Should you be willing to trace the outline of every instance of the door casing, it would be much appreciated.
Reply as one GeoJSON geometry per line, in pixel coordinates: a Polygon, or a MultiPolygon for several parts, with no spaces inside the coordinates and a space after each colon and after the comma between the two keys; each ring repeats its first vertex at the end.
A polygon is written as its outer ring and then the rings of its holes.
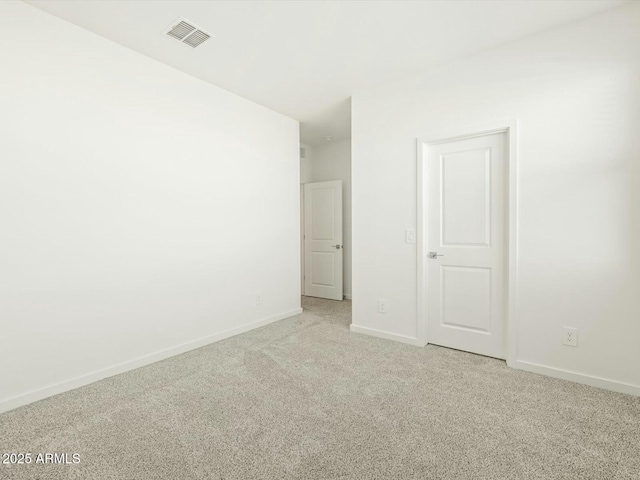
{"type": "Polygon", "coordinates": [[[304,210],[305,206],[304,201],[304,184],[300,184],[300,245],[300,257],[301,267],[300,265],[301,275],[300,277],[301,285],[300,289],[301,293],[301,297],[305,295],[305,240],[304,236],[305,226],[305,221],[304,210]]]}
{"type": "Polygon", "coordinates": [[[517,285],[518,257],[517,253],[518,215],[517,177],[518,153],[518,120],[512,120],[493,124],[465,127],[452,130],[439,132],[417,139],[417,279],[417,304],[416,335],[420,345],[429,344],[427,299],[428,289],[427,274],[429,266],[427,255],[428,249],[427,226],[427,209],[424,204],[427,198],[426,165],[428,147],[432,145],[498,133],[505,133],[508,142],[507,177],[508,198],[507,203],[507,273],[506,286],[507,290],[506,323],[506,340],[507,364],[513,366],[516,359],[517,335],[517,285]]]}

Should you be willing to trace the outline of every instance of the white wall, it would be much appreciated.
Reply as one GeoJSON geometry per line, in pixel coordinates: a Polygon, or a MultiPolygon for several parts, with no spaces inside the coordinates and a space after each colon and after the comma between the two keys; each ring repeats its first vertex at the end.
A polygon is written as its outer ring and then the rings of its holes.
{"type": "Polygon", "coordinates": [[[312,182],[313,174],[313,165],[312,161],[314,148],[308,145],[304,144],[300,144],[300,147],[305,149],[305,159],[300,158],[300,184],[308,183],[312,182]]]}
{"type": "MultiPolygon", "coordinates": [[[[208,342],[299,311],[299,123],[180,72],[19,2],[0,2],[0,146],[0,253],[1,346],[0,351],[0,411],[208,342]],[[262,305],[256,305],[256,293],[262,293],[262,305]]],[[[185,51],[189,55],[207,54],[203,51],[185,51]]]]}
{"type": "Polygon", "coordinates": [[[353,96],[353,324],[408,337],[416,337],[416,246],[404,243],[404,230],[416,225],[416,139],[443,130],[518,118],[520,123],[519,156],[519,280],[517,351],[517,366],[640,394],[640,96],[640,7],[638,3],[435,69],[415,77],[353,96]],[[579,348],[564,347],[559,339],[562,325],[579,327],[579,348]],[[377,313],[377,298],[389,299],[389,314],[377,313]]]}
{"type": "Polygon", "coordinates": [[[351,282],[352,273],[351,222],[351,139],[322,144],[313,148],[312,181],[317,182],[336,180],[342,180],[343,184],[343,241],[344,249],[343,258],[344,268],[343,273],[344,293],[347,298],[351,298],[352,291],[351,282]]]}
{"type": "MultiPolygon", "coordinates": [[[[312,162],[313,154],[313,147],[306,144],[300,144],[300,147],[305,149],[305,158],[300,157],[300,184],[311,183],[313,176],[313,166],[312,162]]],[[[300,282],[302,296],[305,292],[304,281],[305,274],[304,255],[304,206],[304,190],[301,184],[300,190],[300,243],[299,248],[301,269],[300,270],[300,282]]]]}

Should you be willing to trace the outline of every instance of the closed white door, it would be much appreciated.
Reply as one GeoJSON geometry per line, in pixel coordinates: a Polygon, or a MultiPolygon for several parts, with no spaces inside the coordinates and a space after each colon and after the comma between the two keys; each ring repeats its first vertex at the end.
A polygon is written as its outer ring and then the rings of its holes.
{"type": "Polygon", "coordinates": [[[505,133],[496,133],[428,146],[427,157],[427,192],[426,196],[427,226],[427,288],[428,342],[497,358],[506,358],[506,312],[507,224],[507,141],[505,133]]]}
{"type": "Polygon", "coordinates": [[[305,295],[338,300],[343,300],[343,260],[342,201],[342,181],[331,181],[328,182],[304,184],[305,225],[304,241],[305,249],[305,266],[304,270],[305,280],[304,289],[305,295]]]}

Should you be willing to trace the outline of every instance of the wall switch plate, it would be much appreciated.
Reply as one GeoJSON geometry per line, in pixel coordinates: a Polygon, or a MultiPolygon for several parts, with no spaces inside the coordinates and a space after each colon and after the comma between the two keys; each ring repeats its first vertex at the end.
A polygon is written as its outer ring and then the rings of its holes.
{"type": "Polygon", "coordinates": [[[260,305],[262,302],[262,296],[261,294],[257,294],[256,297],[256,305],[260,305]]]}
{"type": "Polygon", "coordinates": [[[406,243],[411,244],[415,244],[416,242],[416,233],[415,229],[407,229],[406,232],[406,243]]]}
{"type": "Polygon", "coordinates": [[[570,327],[562,327],[562,343],[567,346],[578,347],[578,329],[570,327]]]}
{"type": "Polygon", "coordinates": [[[388,304],[387,300],[379,299],[378,304],[378,311],[381,313],[387,313],[388,311],[388,304]]]}

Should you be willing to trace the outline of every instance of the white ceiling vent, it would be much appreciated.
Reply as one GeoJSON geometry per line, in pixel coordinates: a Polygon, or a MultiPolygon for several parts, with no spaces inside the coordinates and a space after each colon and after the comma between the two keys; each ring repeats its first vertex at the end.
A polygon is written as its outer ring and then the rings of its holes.
{"type": "Polygon", "coordinates": [[[165,34],[179,41],[184,44],[194,48],[202,44],[212,36],[193,24],[193,23],[182,18],[177,19],[165,32],[165,34]]]}

